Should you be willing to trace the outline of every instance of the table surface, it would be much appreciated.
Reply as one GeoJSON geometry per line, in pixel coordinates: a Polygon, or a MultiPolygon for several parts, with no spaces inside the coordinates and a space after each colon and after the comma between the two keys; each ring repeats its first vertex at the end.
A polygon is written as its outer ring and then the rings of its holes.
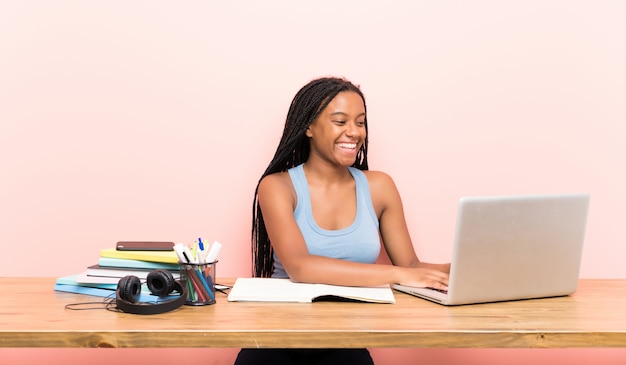
{"type": "MultiPolygon", "coordinates": [[[[174,311],[157,315],[136,315],[109,311],[102,309],[78,311],[64,309],[66,304],[90,301],[102,302],[102,298],[54,291],[55,278],[0,278],[0,347],[111,347],[115,348],[168,347],[176,348],[193,347],[298,347],[302,348],[343,347],[532,348],[599,347],[626,347],[626,279],[581,279],[577,292],[571,296],[451,307],[447,307],[394,291],[397,304],[345,303],[341,302],[289,303],[228,302],[225,294],[217,293],[217,304],[200,307],[184,306],[174,311]]],[[[221,283],[233,283],[233,279],[220,279],[221,283]]]]}

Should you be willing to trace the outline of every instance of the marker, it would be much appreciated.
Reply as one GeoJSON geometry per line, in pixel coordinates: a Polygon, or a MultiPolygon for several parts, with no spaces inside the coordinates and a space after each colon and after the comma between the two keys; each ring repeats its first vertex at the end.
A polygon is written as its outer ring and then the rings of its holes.
{"type": "Polygon", "coordinates": [[[185,260],[187,263],[191,263],[191,259],[190,258],[185,251],[183,251],[183,255],[185,259],[185,260]]]}
{"type": "Polygon", "coordinates": [[[183,246],[183,253],[188,263],[197,264],[198,262],[194,256],[192,255],[191,251],[188,246],[183,246]]]}
{"type": "Polygon", "coordinates": [[[185,272],[186,270],[188,280],[191,282],[199,299],[203,302],[207,301],[206,290],[202,285],[202,284],[199,279],[198,274],[194,271],[190,265],[186,265],[186,267],[185,272]],[[202,290],[205,289],[204,291],[202,290]]]}
{"type": "Polygon", "coordinates": [[[218,241],[214,241],[212,245],[211,246],[206,258],[206,262],[209,263],[215,262],[216,259],[222,246],[218,241]]]}
{"type": "Polygon", "coordinates": [[[201,284],[206,290],[206,294],[212,299],[210,300],[215,300],[215,299],[212,288],[209,285],[209,284],[206,279],[208,278],[212,285],[212,281],[210,280],[210,276],[206,278],[205,277],[203,273],[198,269],[196,273],[201,282],[201,284]]]}
{"type": "Polygon", "coordinates": [[[180,263],[190,263],[190,262],[186,256],[185,252],[184,251],[184,245],[180,243],[176,243],[174,246],[174,250],[176,253],[180,263]]]}

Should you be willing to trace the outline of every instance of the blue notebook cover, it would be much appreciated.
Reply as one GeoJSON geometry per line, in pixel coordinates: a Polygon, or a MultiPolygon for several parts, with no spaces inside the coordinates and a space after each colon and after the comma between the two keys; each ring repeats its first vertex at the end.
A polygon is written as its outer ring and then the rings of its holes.
{"type": "Polygon", "coordinates": [[[96,288],[77,285],[59,284],[55,284],[54,289],[56,291],[66,292],[80,294],[102,297],[115,297],[115,289],[110,289],[96,288]]]}
{"type": "MultiPolygon", "coordinates": [[[[104,297],[115,298],[116,293],[115,289],[111,290],[110,289],[94,288],[77,285],[55,284],[54,289],[56,291],[95,296],[100,297],[104,297]]],[[[168,300],[178,297],[178,295],[171,295],[163,298],[150,294],[149,290],[144,285],[142,288],[142,292],[139,296],[138,300],[141,302],[156,302],[168,300]]]]}
{"type": "Polygon", "coordinates": [[[75,274],[77,275],[73,275],[57,278],[56,280],[56,284],[75,286],[95,288],[103,289],[116,290],[118,284],[110,284],[92,283],[86,284],[82,283],[78,283],[76,279],[79,274],[75,274]]]}

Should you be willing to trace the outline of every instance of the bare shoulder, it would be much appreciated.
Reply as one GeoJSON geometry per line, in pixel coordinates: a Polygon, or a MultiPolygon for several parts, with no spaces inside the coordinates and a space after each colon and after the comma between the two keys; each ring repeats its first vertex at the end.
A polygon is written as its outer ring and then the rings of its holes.
{"type": "Polygon", "coordinates": [[[383,212],[388,208],[397,206],[400,201],[400,197],[397,188],[391,176],[386,173],[378,171],[364,171],[367,178],[372,202],[377,215],[380,218],[383,212]]]}
{"type": "Polygon", "coordinates": [[[278,172],[266,176],[260,181],[258,189],[259,199],[263,199],[264,197],[279,198],[295,198],[295,191],[292,184],[290,176],[287,172],[278,172]]]}
{"type": "Polygon", "coordinates": [[[372,192],[382,191],[383,192],[387,191],[390,189],[395,190],[395,184],[391,176],[384,172],[380,171],[374,171],[366,170],[362,172],[364,172],[366,176],[372,192]]]}

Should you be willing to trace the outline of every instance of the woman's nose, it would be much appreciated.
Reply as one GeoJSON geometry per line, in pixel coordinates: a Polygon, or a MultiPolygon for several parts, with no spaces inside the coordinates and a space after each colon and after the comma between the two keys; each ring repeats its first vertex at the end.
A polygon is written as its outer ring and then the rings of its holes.
{"type": "Polygon", "coordinates": [[[358,134],[358,128],[355,123],[350,122],[352,123],[346,123],[346,132],[345,130],[346,135],[350,136],[354,136],[358,134]]]}

